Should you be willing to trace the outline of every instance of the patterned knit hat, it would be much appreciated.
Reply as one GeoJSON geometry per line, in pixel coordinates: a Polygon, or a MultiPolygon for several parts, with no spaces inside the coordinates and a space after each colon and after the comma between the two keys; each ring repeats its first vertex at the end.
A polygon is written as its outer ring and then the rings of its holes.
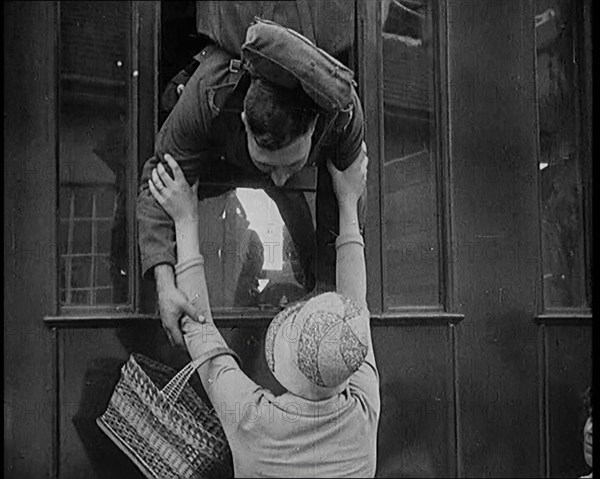
{"type": "Polygon", "coordinates": [[[309,399],[323,399],[331,396],[345,387],[345,382],[361,366],[368,351],[368,333],[369,315],[367,310],[359,308],[350,300],[336,293],[329,292],[318,295],[307,301],[291,305],[276,316],[271,323],[266,334],[265,351],[267,364],[277,380],[289,391],[299,396],[309,399]]]}

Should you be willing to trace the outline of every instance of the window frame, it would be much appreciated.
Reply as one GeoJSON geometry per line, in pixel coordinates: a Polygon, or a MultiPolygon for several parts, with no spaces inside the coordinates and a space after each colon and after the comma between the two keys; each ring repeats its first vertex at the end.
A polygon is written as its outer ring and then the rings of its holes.
{"type": "MultiPolygon", "coordinates": [[[[383,110],[372,105],[383,106],[382,79],[381,13],[379,3],[366,0],[355,0],[356,17],[356,31],[354,56],[351,60],[356,68],[359,87],[359,93],[365,113],[365,138],[371,160],[367,189],[368,199],[367,209],[370,226],[365,233],[368,289],[368,301],[373,318],[403,320],[428,319],[454,323],[462,319],[464,315],[455,312],[455,287],[451,240],[451,215],[448,129],[447,0],[436,2],[433,15],[434,82],[436,86],[434,112],[437,131],[431,145],[435,155],[438,219],[439,306],[406,306],[388,307],[385,302],[383,235],[383,201],[380,194],[383,189],[382,165],[383,161],[383,110]]],[[[139,74],[131,80],[130,93],[134,100],[130,107],[132,141],[130,147],[130,158],[137,160],[137,173],[128,178],[127,202],[129,244],[133,261],[129,304],[112,306],[60,306],[56,300],[56,311],[45,318],[46,322],[57,324],[70,324],[82,321],[93,323],[127,322],[138,319],[146,320],[157,319],[154,288],[151,282],[142,278],[137,243],[137,223],[135,219],[135,203],[138,187],[138,180],[145,161],[153,154],[154,140],[158,130],[159,112],[158,97],[159,79],[158,70],[160,49],[161,15],[161,2],[142,1],[132,2],[131,59],[139,74]]],[[[215,312],[215,321],[221,325],[269,321],[277,313],[276,309],[255,310],[242,308],[218,308],[215,312]]],[[[56,292],[58,300],[58,272],[57,268],[56,292]]]]}
{"type": "MultiPolygon", "coordinates": [[[[576,115],[579,119],[575,134],[575,140],[580,158],[580,171],[582,178],[581,213],[583,252],[583,281],[584,285],[583,298],[587,303],[585,307],[573,306],[548,306],[544,295],[543,234],[541,223],[541,210],[543,206],[541,194],[541,173],[537,178],[538,192],[538,207],[540,222],[538,245],[540,261],[536,299],[536,321],[558,320],[562,321],[588,319],[592,318],[592,274],[591,263],[593,240],[592,213],[593,209],[592,192],[592,117],[592,94],[593,90],[592,75],[592,45],[591,0],[573,1],[575,19],[573,39],[573,59],[576,65],[574,75],[577,84],[576,115]]],[[[535,41],[535,24],[531,22],[534,54],[534,83],[536,120],[535,139],[536,165],[539,165],[541,152],[540,138],[537,45],[535,41]]],[[[535,13],[535,0],[531,0],[531,8],[535,13]]]]}
{"type": "Polygon", "coordinates": [[[438,305],[425,306],[403,305],[390,305],[386,298],[385,235],[385,207],[381,192],[385,190],[383,174],[384,152],[383,69],[381,10],[380,3],[366,0],[358,0],[357,13],[359,20],[358,58],[360,85],[360,96],[365,110],[366,138],[370,158],[368,183],[369,221],[373,228],[367,228],[366,236],[369,292],[368,297],[371,312],[379,317],[410,318],[416,317],[447,318],[452,321],[463,317],[455,312],[455,286],[452,256],[452,217],[450,189],[448,106],[447,0],[442,0],[434,3],[432,14],[433,81],[434,89],[433,121],[434,127],[431,143],[431,152],[434,156],[436,193],[438,261],[438,305]]]}
{"type": "MultiPolygon", "coordinates": [[[[135,219],[135,204],[137,196],[139,176],[143,163],[152,153],[155,135],[157,131],[156,122],[158,109],[154,99],[157,86],[157,55],[159,15],[160,9],[156,2],[146,1],[131,1],[131,13],[127,39],[129,51],[128,80],[127,93],[129,98],[128,105],[128,141],[127,152],[126,203],[128,256],[131,262],[130,276],[128,280],[128,302],[120,304],[90,305],[61,305],[60,298],[59,261],[61,261],[58,237],[60,218],[58,207],[58,200],[60,189],[59,178],[56,179],[56,214],[54,219],[55,231],[54,254],[56,259],[54,282],[55,307],[53,313],[44,317],[44,322],[53,325],[112,320],[148,319],[156,317],[143,311],[141,297],[142,287],[137,241],[137,223],[135,219]]],[[[60,116],[61,102],[60,79],[60,55],[61,43],[60,14],[61,2],[56,2],[55,31],[55,53],[57,58],[55,76],[56,110],[55,114],[56,136],[55,164],[58,172],[60,149],[60,116]]]]}

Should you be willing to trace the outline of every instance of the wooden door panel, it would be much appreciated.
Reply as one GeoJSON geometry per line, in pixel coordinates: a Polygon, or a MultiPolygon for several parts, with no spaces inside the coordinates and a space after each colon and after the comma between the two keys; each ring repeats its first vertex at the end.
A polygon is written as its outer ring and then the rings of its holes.
{"type": "Polygon", "coordinates": [[[457,327],[459,389],[458,393],[460,474],[476,477],[500,476],[513,477],[539,477],[543,448],[540,443],[538,347],[538,333],[534,318],[536,312],[539,254],[539,221],[535,132],[534,83],[534,41],[532,24],[533,10],[527,1],[484,1],[470,2],[455,0],[448,2],[448,67],[450,87],[449,97],[451,192],[453,199],[453,224],[457,295],[455,304],[466,317],[457,327]]]}
{"type": "Polygon", "coordinates": [[[571,324],[555,325],[549,324],[544,327],[547,364],[547,435],[549,447],[547,460],[549,477],[577,477],[588,474],[591,468],[586,465],[583,453],[583,427],[587,418],[583,400],[583,393],[592,383],[590,366],[592,361],[592,331],[590,322],[583,323],[576,321],[571,324]]]}
{"type": "Polygon", "coordinates": [[[54,393],[54,370],[55,334],[42,323],[42,316],[55,308],[56,295],[53,284],[55,262],[54,245],[55,170],[53,166],[56,137],[54,126],[54,111],[56,104],[53,73],[56,66],[53,48],[55,12],[54,2],[11,2],[4,5],[4,141],[4,304],[4,477],[19,478],[50,477],[55,466],[53,436],[55,431],[56,399],[54,393]]]}
{"type": "MultiPolygon", "coordinates": [[[[121,368],[132,352],[143,354],[179,370],[189,361],[189,356],[184,352],[168,345],[166,337],[158,321],[141,320],[127,326],[115,327],[68,327],[59,330],[59,430],[59,477],[63,479],[87,477],[110,478],[123,477],[134,478],[143,477],[136,467],[98,427],[95,421],[105,411],[114,388],[120,376],[121,368]]],[[[266,366],[263,350],[266,327],[254,326],[222,329],[223,334],[227,341],[240,355],[246,372],[260,384],[276,392],[283,391],[266,366]]],[[[198,378],[194,376],[191,381],[192,385],[202,397],[206,398],[198,378]]]]}
{"type": "Polygon", "coordinates": [[[451,334],[448,325],[431,325],[421,324],[414,326],[393,325],[373,327],[374,347],[380,375],[381,413],[378,438],[378,458],[377,477],[453,477],[454,469],[453,370],[451,334]]]}
{"type": "Polygon", "coordinates": [[[121,367],[128,357],[128,352],[117,328],[70,328],[59,331],[60,358],[59,363],[59,477],[64,479],[95,476],[101,478],[127,477],[136,478],[144,477],[135,466],[98,427],[95,421],[106,409],[114,387],[119,379],[121,367]]]}

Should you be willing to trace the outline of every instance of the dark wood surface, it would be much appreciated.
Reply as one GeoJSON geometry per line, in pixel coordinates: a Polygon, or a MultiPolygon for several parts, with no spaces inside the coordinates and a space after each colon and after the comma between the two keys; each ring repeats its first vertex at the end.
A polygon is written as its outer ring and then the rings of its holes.
{"type": "Polygon", "coordinates": [[[4,237],[4,477],[38,478],[51,476],[55,465],[55,434],[56,400],[54,352],[56,335],[40,321],[44,314],[54,313],[56,302],[55,275],[55,230],[56,180],[55,174],[56,124],[55,42],[54,9],[50,2],[10,2],[4,6],[4,237]]]}
{"type": "MultiPolygon", "coordinates": [[[[381,378],[382,413],[380,430],[378,477],[441,477],[450,475],[454,458],[452,333],[448,324],[440,323],[435,325],[415,324],[408,326],[378,325],[373,328],[374,341],[381,378]]],[[[143,325],[115,328],[87,328],[67,327],[59,329],[59,387],[62,392],[60,404],[60,477],[83,477],[92,470],[100,478],[141,477],[129,461],[96,426],[95,421],[105,410],[114,386],[118,380],[120,368],[132,351],[139,352],[179,369],[187,362],[187,356],[168,345],[157,322],[147,322],[143,325]]],[[[244,370],[253,380],[276,393],[284,392],[267,368],[263,352],[266,327],[244,326],[222,330],[226,340],[240,355],[244,370]]]]}
{"type": "Polygon", "coordinates": [[[458,473],[467,477],[538,477],[547,471],[542,470],[544,446],[540,441],[539,372],[540,350],[537,327],[534,320],[538,303],[539,249],[526,246],[538,244],[539,232],[536,145],[536,111],[534,101],[534,39],[531,25],[534,12],[528,1],[501,2],[489,1],[468,2],[458,0],[448,2],[448,26],[450,157],[453,205],[453,240],[460,257],[456,260],[457,310],[465,314],[465,319],[457,326],[458,370],[458,473]]]}
{"type": "Polygon", "coordinates": [[[589,474],[590,469],[585,463],[583,453],[583,429],[587,416],[583,400],[583,394],[586,388],[593,383],[589,365],[592,361],[592,322],[587,320],[582,322],[558,323],[548,322],[542,327],[545,345],[546,375],[546,389],[545,393],[548,446],[547,461],[547,469],[550,477],[576,477],[589,474]]]}
{"type": "MultiPolygon", "coordinates": [[[[381,81],[375,23],[379,19],[375,2],[360,0],[358,4],[360,90],[365,106],[370,160],[369,215],[372,226],[367,232],[370,303],[374,312],[374,342],[381,375],[382,414],[379,433],[378,476],[387,477],[576,477],[586,472],[581,445],[583,421],[581,394],[591,381],[591,313],[541,315],[538,197],[532,20],[534,12],[529,1],[448,0],[447,19],[439,46],[448,63],[439,69],[445,120],[441,144],[442,170],[445,250],[455,253],[441,272],[445,315],[435,311],[383,311],[380,178],[381,132],[381,81]]],[[[5,275],[5,477],[20,478],[141,477],[134,467],[93,424],[104,409],[123,363],[134,350],[180,368],[187,356],[169,347],[157,320],[152,318],[154,302],[147,289],[135,305],[143,314],[108,320],[99,316],[88,322],[62,320],[57,314],[55,245],[56,185],[56,2],[9,2],[5,8],[5,239],[4,243],[5,275]]],[[[277,392],[279,387],[266,367],[262,351],[267,318],[237,322],[229,316],[223,324],[225,337],[242,356],[245,370],[259,383],[277,392]]],[[[144,101],[138,105],[138,152],[141,164],[149,154],[156,126],[156,80],[141,74],[137,90],[144,101]]],[[[143,64],[157,60],[157,18],[154,2],[139,2],[143,64]]]]}

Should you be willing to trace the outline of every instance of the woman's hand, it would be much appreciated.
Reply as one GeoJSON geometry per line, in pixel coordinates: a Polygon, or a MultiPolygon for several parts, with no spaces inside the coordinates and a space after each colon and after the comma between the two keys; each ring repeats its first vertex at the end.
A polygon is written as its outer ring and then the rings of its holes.
{"type": "Polygon", "coordinates": [[[185,178],[181,169],[175,160],[169,154],[165,154],[164,157],[173,173],[174,177],[172,179],[161,163],[152,171],[151,179],[148,181],[149,187],[151,193],[157,201],[171,217],[175,223],[198,220],[198,201],[197,197],[198,181],[191,188],[185,178]]]}
{"type": "Polygon", "coordinates": [[[363,141],[360,153],[353,163],[345,170],[340,172],[329,159],[327,166],[332,178],[334,191],[340,205],[347,203],[356,206],[358,201],[366,187],[368,159],[365,143],[363,141]]]}

